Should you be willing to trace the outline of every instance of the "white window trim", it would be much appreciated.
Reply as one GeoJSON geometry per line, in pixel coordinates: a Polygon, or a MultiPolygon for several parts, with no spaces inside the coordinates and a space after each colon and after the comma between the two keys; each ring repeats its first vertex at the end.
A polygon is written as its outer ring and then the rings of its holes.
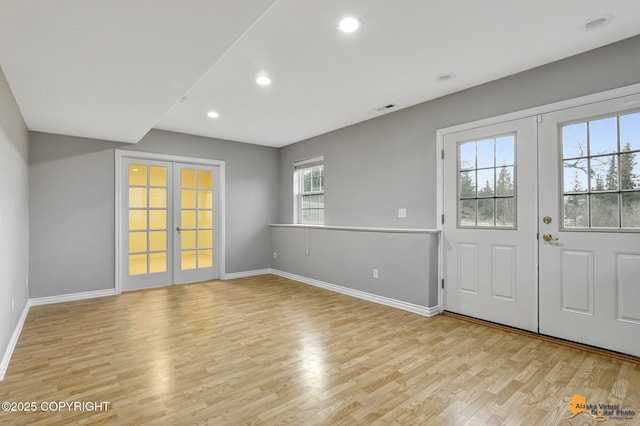
{"type": "MultiPolygon", "coordinates": [[[[301,180],[299,171],[316,166],[320,165],[324,166],[324,156],[320,156],[294,162],[293,171],[293,224],[301,224],[300,220],[301,220],[300,216],[301,208],[300,204],[301,196],[301,180]]],[[[310,195],[325,194],[324,188],[323,191],[306,192],[305,195],[310,195]]],[[[321,226],[325,223],[320,224],[315,224],[321,226]]]]}

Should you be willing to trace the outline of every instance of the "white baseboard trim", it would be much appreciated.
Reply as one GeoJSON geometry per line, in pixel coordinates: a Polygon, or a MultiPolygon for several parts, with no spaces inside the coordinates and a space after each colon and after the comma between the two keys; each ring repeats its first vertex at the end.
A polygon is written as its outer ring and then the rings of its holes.
{"type": "Polygon", "coordinates": [[[107,290],[102,290],[69,294],[63,295],[53,296],[29,299],[30,306],[35,306],[44,305],[67,302],[71,301],[75,301],[108,296],[113,296],[117,295],[115,289],[105,289],[107,290]]]}
{"type": "Polygon", "coordinates": [[[373,294],[321,281],[306,277],[293,274],[275,269],[271,269],[269,273],[279,276],[301,282],[307,284],[343,294],[372,302],[411,312],[427,317],[431,317],[442,312],[438,306],[432,307],[426,307],[373,294]]]}
{"type": "Polygon", "coordinates": [[[0,381],[3,380],[10,362],[14,350],[22,331],[26,319],[31,307],[35,306],[52,304],[73,301],[116,295],[115,289],[102,290],[54,296],[28,299],[17,325],[11,338],[8,346],[0,363],[0,381]]]}
{"type": "Polygon", "coordinates": [[[31,306],[28,299],[27,301],[15,329],[9,342],[8,346],[0,363],[0,381],[2,381],[8,368],[10,361],[19,338],[26,319],[31,306]]]}
{"type": "Polygon", "coordinates": [[[224,274],[221,279],[224,280],[228,280],[253,276],[269,274],[273,272],[268,267],[267,269],[263,269],[247,271],[232,273],[224,274]]]}

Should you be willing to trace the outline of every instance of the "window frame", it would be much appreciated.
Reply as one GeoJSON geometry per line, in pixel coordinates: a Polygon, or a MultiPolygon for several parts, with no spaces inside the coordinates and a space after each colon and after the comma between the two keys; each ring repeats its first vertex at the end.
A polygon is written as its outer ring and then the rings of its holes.
{"type": "Polygon", "coordinates": [[[456,229],[489,230],[518,230],[518,186],[517,179],[518,163],[517,158],[518,132],[514,131],[487,135],[483,137],[460,141],[456,145],[456,219],[456,229]],[[477,143],[491,138],[494,142],[494,166],[477,168],[477,152],[476,155],[476,163],[475,167],[463,170],[461,166],[460,155],[460,146],[469,143],[477,143]],[[477,193],[478,189],[477,176],[476,179],[476,197],[463,197],[461,191],[461,186],[460,177],[462,172],[467,171],[473,171],[477,174],[478,170],[488,170],[491,169],[494,171],[494,195],[490,197],[478,197],[477,193]],[[498,166],[496,163],[495,152],[495,144],[497,139],[510,136],[513,137],[513,165],[498,166]],[[496,199],[513,199],[513,225],[507,226],[496,225],[496,199]],[[496,194],[497,174],[501,167],[511,167],[513,171],[513,194],[506,196],[499,196],[496,194]],[[478,200],[484,200],[489,199],[494,200],[494,225],[481,225],[477,224],[477,206],[478,200]],[[461,220],[461,203],[467,200],[475,200],[476,204],[476,225],[464,225],[461,220]]]}
{"type": "Polygon", "coordinates": [[[559,197],[558,201],[559,211],[559,231],[566,232],[640,233],[640,227],[623,227],[622,214],[622,203],[621,194],[626,193],[640,193],[640,189],[624,189],[620,188],[621,179],[620,160],[621,154],[640,154],[640,150],[623,151],[620,136],[620,117],[640,113],[640,109],[636,108],[610,113],[600,114],[562,122],[557,124],[558,173],[559,197]],[[587,188],[583,191],[576,192],[572,191],[565,191],[565,185],[564,162],[579,159],[586,161],[588,170],[591,170],[591,159],[612,156],[616,157],[617,181],[618,189],[592,190],[590,172],[587,170],[587,188]],[[592,154],[590,148],[589,122],[603,120],[616,117],[616,152],[592,154]],[[618,227],[592,226],[592,214],[591,195],[616,194],[618,199],[618,227]],[[564,157],[564,146],[563,129],[569,126],[584,123],[587,129],[586,154],[580,157],[564,157]],[[585,227],[571,226],[566,226],[565,221],[565,196],[577,196],[580,195],[586,196],[588,223],[585,227]]]}
{"type": "Polygon", "coordinates": [[[324,157],[320,156],[294,162],[293,181],[294,196],[293,209],[293,221],[295,224],[310,225],[316,225],[320,226],[324,225],[324,197],[325,193],[324,176],[324,157]],[[323,208],[307,209],[310,210],[322,210],[322,220],[316,223],[308,222],[303,222],[303,196],[323,195],[323,208]],[[304,191],[303,175],[305,170],[310,170],[321,166],[322,173],[321,176],[321,190],[304,191]]]}

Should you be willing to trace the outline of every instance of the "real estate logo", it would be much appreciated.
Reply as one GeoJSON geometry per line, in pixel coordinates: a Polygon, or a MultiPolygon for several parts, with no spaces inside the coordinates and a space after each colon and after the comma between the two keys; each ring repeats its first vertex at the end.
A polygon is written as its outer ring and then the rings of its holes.
{"type": "Polygon", "coordinates": [[[572,413],[567,419],[573,418],[581,414],[587,414],[595,420],[599,422],[605,421],[608,419],[616,419],[629,420],[634,418],[636,414],[635,410],[621,409],[619,404],[599,403],[595,404],[587,403],[586,396],[575,395],[571,398],[568,410],[572,413]]]}

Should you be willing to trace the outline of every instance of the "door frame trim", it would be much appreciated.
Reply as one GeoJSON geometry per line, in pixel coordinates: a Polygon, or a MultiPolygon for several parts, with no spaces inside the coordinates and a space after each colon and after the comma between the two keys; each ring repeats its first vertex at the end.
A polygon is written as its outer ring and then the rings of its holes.
{"type": "Polygon", "coordinates": [[[114,157],[115,161],[115,279],[114,288],[117,295],[121,294],[122,290],[121,276],[123,265],[121,265],[120,257],[122,253],[122,248],[123,240],[121,234],[122,226],[121,222],[122,182],[122,163],[124,159],[150,160],[161,161],[218,167],[219,193],[218,195],[219,199],[218,211],[219,217],[218,276],[222,279],[225,275],[225,243],[226,239],[225,230],[225,170],[226,162],[223,160],[213,160],[200,158],[135,151],[116,149],[114,157]]]}
{"type": "Polygon", "coordinates": [[[576,107],[609,100],[636,94],[640,94],[640,83],[630,85],[543,105],[507,113],[487,118],[438,129],[436,133],[436,166],[437,206],[436,227],[440,232],[438,252],[438,308],[440,312],[444,312],[444,290],[441,284],[444,279],[444,230],[441,218],[444,214],[444,160],[441,155],[444,149],[444,141],[445,135],[520,119],[527,118],[576,107]]]}

